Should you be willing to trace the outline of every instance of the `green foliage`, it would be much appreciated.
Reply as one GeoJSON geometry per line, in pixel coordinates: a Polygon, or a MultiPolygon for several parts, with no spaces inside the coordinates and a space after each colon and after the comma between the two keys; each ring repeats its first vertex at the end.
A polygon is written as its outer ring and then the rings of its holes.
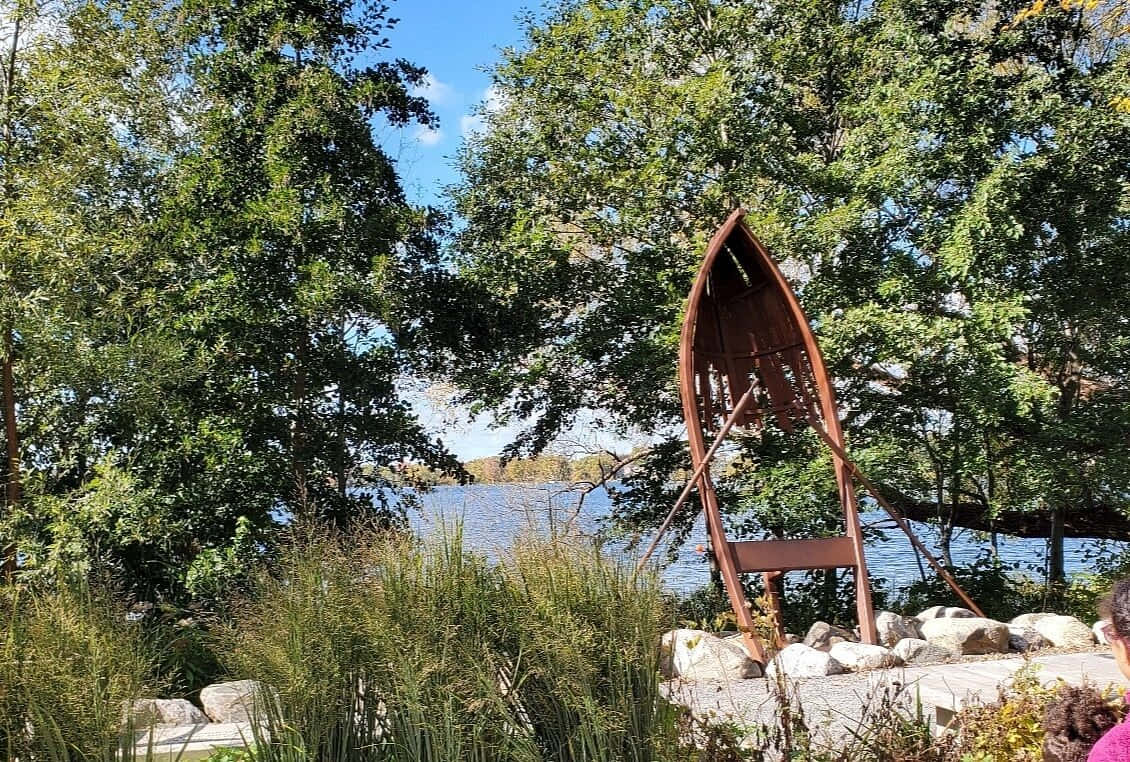
{"type": "MultiPolygon", "coordinates": [[[[659,431],[680,419],[673,364],[683,302],[708,234],[739,203],[750,210],[748,221],[782,261],[817,331],[835,378],[853,453],[899,503],[941,523],[943,556],[959,509],[1004,519],[1012,512],[1125,511],[1130,472],[1119,432],[1127,422],[1127,295],[1126,226],[1130,117],[1109,105],[1122,97],[1130,52],[1125,26],[1093,24],[1077,5],[1053,7],[1021,25],[1010,22],[1027,4],[1010,1],[990,12],[972,2],[772,3],[571,0],[527,20],[526,46],[508,50],[493,71],[499,103],[461,156],[463,180],[453,197],[465,224],[456,240],[458,276],[448,288],[484,308],[470,319],[479,331],[456,335],[438,312],[421,325],[437,346],[436,366],[502,421],[533,420],[511,450],[537,454],[585,408],[608,410],[611,428],[659,431]]],[[[744,442],[751,458],[731,475],[754,496],[728,508],[756,533],[829,526],[833,493],[814,469],[812,447],[787,445],[773,430],[744,442]]],[[[665,488],[643,486],[669,478],[674,441],[643,463],[648,472],[619,495],[618,515],[634,527],[654,525],[669,504],[665,488]]]]}
{"type": "Polygon", "coordinates": [[[123,708],[154,686],[155,662],[154,646],[137,624],[126,621],[125,612],[111,600],[82,587],[42,591],[9,586],[0,589],[0,610],[6,622],[0,632],[0,746],[8,759],[107,762],[120,758],[122,742],[132,754],[132,736],[122,734],[123,708]]]}
{"type": "Polygon", "coordinates": [[[0,548],[17,547],[25,572],[47,577],[110,573],[142,600],[207,601],[237,580],[270,546],[282,520],[298,515],[343,523],[362,515],[399,525],[406,502],[391,499],[388,469],[409,460],[455,480],[466,476],[443,444],[423,430],[399,386],[419,365],[405,327],[439,260],[434,237],[440,218],[406,203],[392,161],[373,139],[373,124],[434,123],[425,101],[409,94],[425,70],[385,56],[384,33],[393,23],[384,4],[367,2],[235,7],[203,0],[162,5],[138,0],[0,4],[4,27],[36,34],[35,46],[14,32],[3,39],[0,109],[0,345],[11,338],[16,391],[1,412],[18,425],[21,472],[5,479],[23,483],[26,495],[0,513],[0,548]]]}
{"type": "Polygon", "coordinates": [[[306,536],[285,550],[273,574],[262,576],[221,635],[224,658],[236,675],[258,678],[278,688],[278,698],[261,704],[271,736],[257,739],[256,759],[570,760],[575,759],[638,760],[673,759],[678,742],[674,710],[659,697],[657,640],[670,623],[655,579],[632,579],[630,571],[600,558],[595,550],[534,543],[515,549],[500,569],[463,550],[457,534],[444,543],[422,547],[396,536],[367,533],[336,537],[320,533],[306,536]]]}
{"type": "Polygon", "coordinates": [[[1017,672],[1008,688],[1001,687],[997,702],[967,707],[960,712],[956,724],[958,729],[954,742],[954,758],[966,762],[994,762],[1001,759],[1010,762],[1037,762],[1044,759],[1045,719],[1049,706],[1056,698],[1059,686],[1054,684],[1046,687],[1041,684],[1037,665],[1032,665],[1017,672]]]}
{"type": "MultiPolygon", "coordinates": [[[[1109,592],[1115,581],[1127,576],[1126,558],[1117,556],[1101,561],[1093,573],[1076,575],[1066,584],[1048,583],[1035,577],[1031,568],[1005,564],[986,553],[969,564],[956,567],[952,572],[962,587],[990,618],[1006,621],[1022,613],[1047,611],[1076,617],[1083,621],[1092,621],[1096,618],[1099,603],[1109,592]]],[[[934,605],[962,606],[962,602],[943,579],[932,573],[923,581],[915,581],[890,603],[910,615],[934,605]]]]}
{"type": "Polygon", "coordinates": [[[218,749],[206,758],[204,762],[253,762],[254,758],[254,751],[239,749],[218,749]]]}
{"type": "MultiPolygon", "coordinates": [[[[969,595],[983,610],[986,616],[1006,622],[1021,613],[1054,610],[1057,601],[1049,597],[1048,588],[1026,575],[1021,568],[1004,564],[986,553],[969,564],[957,567],[951,571],[954,577],[969,595]]],[[[925,581],[915,581],[903,593],[903,597],[894,603],[903,611],[915,614],[930,606],[936,605],[959,606],[963,604],[946,582],[931,572],[925,581]]]]}

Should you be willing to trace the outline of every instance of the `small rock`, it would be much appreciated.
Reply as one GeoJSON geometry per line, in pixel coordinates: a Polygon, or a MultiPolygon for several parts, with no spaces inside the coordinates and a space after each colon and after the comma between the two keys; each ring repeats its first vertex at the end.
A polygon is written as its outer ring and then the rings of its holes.
{"type": "Polygon", "coordinates": [[[784,642],[789,645],[803,642],[803,638],[795,634],[791,633],[786,633],[784,636],[784,642]]]}
{"type": "Polygon", "coordinates": [[[827,653],[849,671],[855,672],[893,667],[903,662],[890,650],[882,646],[859,643],[845,642],[835,643],[827,653]]]}
{"type": "Polygon", "coordinates": [[[264,688],[258,681],[248,680],[211,684],[200,691],[200,699],[205,714],[214,722],[220,723],[243,722],[250,721],[256,709],[256,702],[264,688]]]}
{"type": "Polygon", "coordinates": [[[909,638],[918,638],[920,634],[917,619],[904,617],[896,613],[888,611],[879,611],[875,618],[876,627],[879,643],[884,646],[891,647],[901,640],[909,638]]]}
{"type": "Polygon", "coordinates": [[[189,701],[182,699],[139,699],[131,703],[129,714],[129,718],[134,728],[141,729],[162,725],[171,725],[176,726],[205,724],[209,722],[208,717],[189,701]]]}
{"type": "Polygon", "coordinates": [[[1083,648],[1092,646],[1095,642],[1093,630],[1075,617],[1067,616],[1051,616],[1036,620],[1032,627],[1055,646],[1066,648],[1083,648]]]}
{"type": "Polygon", "coordinates": [[[928,620],[922,623],[921,629],[924,639],[930,643],[960,654],[1006,653],[1008,649],[1009,630],[1006,624],[990,619],[975,617],[961,617],[957,618],[937,618],[928,620]]]}
{"type": "Polygon", "coordinates": [[[919,638],[908,638],[899,641],[893,648],[892,653],[906,664],[921,664],[947,662],[955,658],[957,654],[952,651],[919,638]]]}
{"type": "Polygon", "coordinates": [[[1053,613],[1040,612],[1036,613],[1028,613],[1019,615],[1010,620],[1009,624],[1011,625],[1030,628],[1034,628],[1035,622],[1050,617],[1057,616],[1053,613]]]}
{"type": "Polygon", "coordinates": [[[976,618],[976,614],[967,608],[957,607],[933,606],[919,613],[915,618],[920,623],[939,618],[976,618]]]}
{"type": "Polygon", "coordinates": [[[1009,625],[1009,650],[1022,653],[1045,648],[1053,645],[1045,638],[1035,628],[1015,625],[1009,625]]]}
{"type": "Polygon", "coordinates": [[[838,642],[854,642],[858,639],[849,630],[817,620],[810,628],[803,642],[804,645],[826,652],[833,645],[838,642]]]}
{"type": "Polygon", "coordinates": [[[666,633],[661,640],[661,646],[664,656],[662,663],[664,674],[670,677],[679,677],[695,680],[729,680],[759,677],[762,673],[760,666],[750,659],[740,637],[724,639],[703,630],[679,629],[666,633]]]}
{"type": "Polygon", "coordinates": [[[844,673],[844,667],[828,653],[801,643],[790,645],[778,652],[770,662],[766,669],[766,676],[771,680],[776,680],[779,676],[794,679],[825,676],[844,673]]]}
{"type": "Polygon", "coordinates": [[[1093,624],[1092,629],[1096,642],[1102,645],[1110,645],[1104,631],[1105,627],[1109,625],[1109,621],[1105,620],[1099,620],[1093,624]]]}

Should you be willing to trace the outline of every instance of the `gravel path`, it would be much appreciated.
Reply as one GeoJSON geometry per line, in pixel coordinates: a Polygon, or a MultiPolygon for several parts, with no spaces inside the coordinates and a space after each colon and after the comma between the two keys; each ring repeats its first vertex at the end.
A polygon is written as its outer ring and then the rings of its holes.
{"type": "Polygon", "coordinates": [[[926,718],[948,718],[952,710],[967,702],[996,700],[996,686],[1007,682],[1011,674],[1028,663],[1040,664],[1040,681],[1050,683],[1060,679],[1076,685],[1084,679],[1101,686],[1124,682],[1106,645],[1087,649],[1043,649],[1029,659],[1012,653],[963,657],[950,663],[912,666],[791,681],[781,693],[781,686],[764,678],[732,681],[669,681],[664,688],[669,699],[686,706],[700,719],[731,722],[751,733],[761,726],[774,726],[785,705],[801,712],[815,742],[832,747],[843,744],[865,717],[881,714],[885,706],[897,705],[908,714],[921,710],[926,718]]]}

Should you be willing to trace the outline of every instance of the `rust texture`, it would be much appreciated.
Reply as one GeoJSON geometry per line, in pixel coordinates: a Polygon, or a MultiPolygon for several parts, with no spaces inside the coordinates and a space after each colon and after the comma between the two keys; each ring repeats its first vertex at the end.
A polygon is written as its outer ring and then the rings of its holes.
{"type": "Polygon", "coordinates": [[[843,442],[833,388],[808,321],[791,288],[768,253],[743,222],[744,211],[736,210],[711,240],[691,293],[680,344],[680,386],[691,454],[715,559],[750,657],[765,664],[765,649],[754,629],[753,613],[740,585],[742,573],[763,572],[770,603],[780,623],[778,576],[784,570],[843,567],[853,568],[856,586],[856,606],[862,641],[876,643],[874,616],[851,467],[842,456],[843,442]],[[708,470],[707,434],[723,430],[733,417],[733,426],[756,430],[770,421],[788,432],[811,423],[820,426],[839,447],[832,455],[845,520],[843,537],[796,541],[730,542],[726,537],[717,496],[708,470]],[[733,411],[751,388],[753,401],[733,411]]]}
{"type": "Polygon", "coordinates": [[[692,486],[697,486],[715,559],[751,658],[765,664],[765,648],[756,633],[752,610],[741,585],[741,574],[762,572],[767,600],[781,636],[780,575],[789,570],[851,568],[854,574],[857,614],[862,642],[875,643],[877,639],[853,477],[875,498],[951,588],[979,616],[981,611],[949,573],[917,538],[906,521],[847,456],[834,391],[809,322],[792,289],[769,254],[744,223],[744,210],[735,210],[711,240],[691,292],[681,336],[679,364],[680,388],[694,470],[692,477],[641,562],[650,556],[692,486]],[[769,422],[787,431],[809,425],[831,451],[844,520],[844,535],[828,538],[748,541],[729,541],[708,467],[722,440],[733,428],[759,429],[769,422]],[[706,434],[712,434],[713,443],[707,449],[706,434]]]}

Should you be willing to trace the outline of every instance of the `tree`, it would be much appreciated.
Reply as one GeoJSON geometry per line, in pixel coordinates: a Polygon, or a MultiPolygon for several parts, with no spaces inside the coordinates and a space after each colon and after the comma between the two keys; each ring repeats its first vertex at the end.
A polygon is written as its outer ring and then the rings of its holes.
{"type": "MultiPolygon", "coordinates": [[[[170,68],[160,36],[166,20],[158,6],[142,2],[51,2],[12,2],[0,6],[3,34],[0,67],[0,395],[6,445],[4,519],[18,524],[24,514],[23,473],[37,468],[51,488],[86,471],[81,464],[99,444],[68,441],[61,431],[89,425],[82,408],[107,404],[110,397],[93,367],[107,371],[122,355],[108,349],[123,344],[124,305],[145,299],[128,284],[140,253],[138,242],[168,136],[163,90],[170,68]]],[[[10,571],[15,564],[11,547],[4,560],[10,571]]],[[[32,492],[41,492],[42,483],[32,483],[32,492]]]]}
{"type": "MultiPolygon", "coordinates": [[[[456,382],[499,417],[534,420],[511,451],[537,453],[585,407],[608,410],[614,427],[659,431],[679,420],[674,383],[675,346],[682,304],[707,236],[733,206],[746,205],[752,227],[782,260],[818,332],[839,388],[852,450],[915,517],[941,521],[944,542],[970,506],[1004,533],[1033,511],[1067,523],[1081,500],[1123,522],[1127,481],[1117,428],[1127,415],[1125,367],[1127,117],[1109,105],[1123,92],[1128,61],[1125,30],[1099,50],[1076,8],[1052,9],[1035,21],[1014,25],[1018,2],[987,11],[981,2],[892,0],[874,4],[812,1],[769,5],[670,1],[562,2],[543,20],[529,19],[526,49],[508,51],[493,72],[502,107],[485,115],[487,130],[470,141],[461,161],[464,178],[453,198],[465,225],[456,242],[459,276],[449,289],[492,299],[475,324],[489,333],[479,340],[454,334],[439,315],[429,325],[456,382]]],[[[775,464],[798,477],[813,452],[754,438],[745,443],[762,465],[733,471],[734,498],[755,492],[731,518],[750,534],[806,532],[834,503],[834,490],[814,488],[791,500],[790,521],[782,523],[758,495],[775,464]]],[[[646,526],[661,515],[672,493],[657,486],[683,458],[677,440],[653,449],[650,469],[619,494],[621,519],[646,526]]]]}
{"type": "Polygon", "coordinates": [[[389,10],[383,4],[346,2],[241,6],[191,0],[171,7],[91,2],[60,5],[57,17],[73,27],[18,71],[26,84],[10,91],[37,107],[15,109],[25,125],[16,142],[20,204],[6,207],[5,310],[17,350],[16,394],[28,499],[4,515],[3,536],[19,538],[25,572],[112,571],[136,596],[179,598],[216,591],[252,555],[270,548],[275,529],[290,518],[337,522],[401,519],[409,499],[392,495],[391,470],[407,461],[450,475],[464,476],[451,454],[423,430],[399,392],[399,380],[415,370],[416,358],[398,339],[412,319],[412,305],[438,262],[435,213],[407,205],[391,161],[372,139],[374,122],[433,122],[425,102],[407,91],[425,72],[403,61],[381,61],[389,10]],[[84,95],[56,110],[47,106],[77,93],[84,95]]]}
{"type": "Polygon", "coordinates": [[[419,279],[436,259],[432,214],[407,205],[390,158],[373,142],[373,121],[432,123],[425,101],[407,93],[425,72],[403,61],[360,64],[386,49],[387,6],[368,2],[282,3],[234,8],[222,3],[186,2],[192,84],[201,107],[191,123],[195,142],[174,170],[175,180],[154,245],[173,254],[179,272],[172,282],[177,308],[169,329],[185,350],[185,373],[166,379],[164,400],[120,433],[135,475],[169,501],[173,512],[186,517],[175,556],[187,564],[199,548],[230,542],[241,516],[263,531],[284,517],[343,522],[374,515],[373,496],[351,488],[376,487],[388,521],[403,512],[381,489],[383,468],[407,459],[447,474],[461,473],[455,458],[423,431],[397,389],[401,374],[411,372],[413,359],[396,342],[419,279]]]}

